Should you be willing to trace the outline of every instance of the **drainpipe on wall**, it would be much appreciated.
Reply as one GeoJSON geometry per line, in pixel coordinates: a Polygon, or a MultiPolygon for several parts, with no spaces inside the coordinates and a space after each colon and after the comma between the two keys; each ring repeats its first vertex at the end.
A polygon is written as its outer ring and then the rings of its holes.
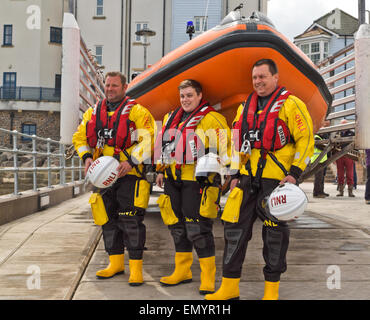
{"type": "Polygon", "coordinates": [[[163,33],[162,42],[163,40],[162,45],[162,58],[165,54],[165,34],[166,18],[166,0],[163,0],[163,33]]]}
{"type": "MultiPolygon", "coordinates": [[[[13,131],[14,129],[14,119],[15,115],[13,111],[11,111],[10,114],[10,131],[13,131]]],[[[12,144],[12,137],[11,133],[9,137],[10,139],[10,144],[12,144]]]]}
{"type": "Polygon", "coordinates": [[[77,1],[79,0],[75,0],[74,3],[74,13],[76,21],[78,21],[77,18],[77,1]]]}
{"type": "Polygon", "coordinates": [[[131,22],[132,4],[132,0],[127,0],[126,3],[126,33],[126,39],[125,43],[126,49],[125,55],[126,67],[127,68],[126,75],[129,82],[131,78],[130,72],[131,66],[131,22]]]}
{"type": "Polygon", "coordinates": [[[123,24],[124,6],[124,0],[121,0],[121,28],[120,45],[120,71],[122,74],[123,66],[123,24]]]}

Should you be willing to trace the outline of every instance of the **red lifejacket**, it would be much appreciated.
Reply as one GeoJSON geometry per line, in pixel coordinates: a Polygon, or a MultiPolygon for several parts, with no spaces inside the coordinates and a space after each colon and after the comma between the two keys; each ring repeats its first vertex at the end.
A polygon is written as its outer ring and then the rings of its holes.
{"type": "Polygon", "coordinates": [[[129,115],[132,107],[136,104],[135,100],[125,97],[121,104],[117,107],[113,115],[109,117],[106,103],[106,99],[99,101],[95,107],[90,120],[86,123],[86,134],[88,143],[91,148],[95,148],[99,138],[104,137],[105,143],[110,146],[117,147],[122,150],[126,149],[132,145],[131,135],[136,129],[135,123],[129,120],[129,115]]]}
{"type": "Polygon", "coordinates": [[[161,148],[162,153],[168,151],[165,147],[172,146],[170,154],[172,158],[176,159],[176,168],[180,168],[183,163],[193,163],[197,158],[200,147],[201,140],[195,135],[195,130],[200,121],[204,118],[205,115],[212,111],[216,111],[206,101],[202,101],[199,105],[187,118],[184,122],[180,124],[184,111],[182,107],[180,107],[170,114],[165,125],[163,126],[160,138],[158,139],[159,143],[156,147],[161,148]]]}
{"type": "Polygon", "coordinates": [[[248,98],[244,106],[244,109],[238,121],[234,124],[233,129],[237,129],[241,131],[238,135],[234,135],[234,143],[240,152],[240,148],[245,140],[249,140],[251,144],[251,148],[264,149],[270,151],[274,151],[280,149],[292,141],[289,129],[286,123],[279,118],[279,110],[291,93],[284,88],[280,86],[273,93],[263,110],[258,115],[257,110],[258,96],[256,92],[253,92],[248,98]]]}

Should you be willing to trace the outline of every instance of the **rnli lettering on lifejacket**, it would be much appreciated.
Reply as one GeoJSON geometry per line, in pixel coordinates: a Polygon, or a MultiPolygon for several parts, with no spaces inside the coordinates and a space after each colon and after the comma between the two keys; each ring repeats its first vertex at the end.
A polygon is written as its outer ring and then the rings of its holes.
{"type": "Polygon", "coordinates": [[[108,186],[114,181],[117,175],[116,173],[112,172],[111,172],[109,176],[106,180],[102,182],[103,185],[108,186]]]}
{"type": "Polygon", "coordinates": [[[272,207],[282,204],[286,204],[286,195],[282,195],[274,197],[270,200],[270,203],[272,207]]]}
{"type": "Polygon", "coordinates": [[[303,131],[307,128],[306,127],[302,120],[301,116],[298,114],[297,113],[295,118],[297,126],[299,130],[300,131],[302,132],[303,131]]]}

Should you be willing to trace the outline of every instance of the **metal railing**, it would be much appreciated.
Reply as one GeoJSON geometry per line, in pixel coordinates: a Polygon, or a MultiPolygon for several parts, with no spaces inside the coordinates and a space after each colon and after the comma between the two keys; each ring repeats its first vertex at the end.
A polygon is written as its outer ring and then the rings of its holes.
{"type": "Polygon", "coordinates": [[[0,100],[12,100],[35,101],[43,101],[56,102],[60,102],[61,98],[61,90],[56,88],[32,87],[26,87],[22,86],[20,87],[9,88],[5,87],[0,87],[0,100]]]}
{"type": "Polygon", "coordinates": [[[66,162],[66,158],[65,154],[66,150],[66,146],[57,141],[47,138],[43,138],[20,133],[15,130],[11,131],[0,128],[0,133],[12,136],[12,149],[0,146],[0,153],[7,152],[13,155],[13,167],[0,167],[0,173],[12,172],[14,179],[14,194],[19,196],[19,172],[32,172],[33,190],[36,191],[38,190],[37,172],[47,172],[47,187],[52,188],[52,172],[58,172],[60,177],[59,180],[59,184],[62,185],[66,184],[66,172],[70,171],[71,182],[83,180],[82,173],[84,168],[81,159],[77,156],[70,157],[69,161],[69,166],[66,162]],[[19,166],[19,156],[22,155],[32,155],[32,167],[19,166]],[[19,137],[25,137],[32,140],[32,145],[31,150],[21,149],[20,150],[19,137]],[[37,157],[46,157],[46,167],[37,166],[37,157]],[[46,151],[44,152],[38,150],[39,143],[46,144],[46,151]],[[52,164],[52,159],[57,159],[59,163],[58,165],[52,164]],[[56,146],[55,151],[52,153],[52,145],[56,146]]]}
{"type": "Polygon", "coordinates": [[[83,113],[89,107],[94,105],[100,99],[104,98],[104,80],[103,74],[96,61],[88,48],[81,37],[80,46],[80,89],[79,93],[80,95],[80,109],[83,113]]]}
{"type": "Polygon", "coordinates": [[[324,60],[318,65],[319,71],[326,83],[330,92],[333,96],[333,101],[331,107],[328,111],[326,119],[330,121],[330,125],[319,129],[317,134],[328,134],[329,138],[317,141],[315,141],[315,145],[323,149],[314,162],[309,164],[299,180],[302,181],[316,173],[343,156],[347,155],[355,160],[360,160],[363,156],[361,152],[354,149],[354,136],[346,137],[341,137],[339,132],[354,129],[356,125],[355,116],[356,111],[355,108],[355,51],[354,44],[351,44],[335,53],[324,60]],[[327,161],[321,162],[325,155],[328,155],[327,161]],[[341,119],[347,119],[348,123],[341,123],[341,119]]]}

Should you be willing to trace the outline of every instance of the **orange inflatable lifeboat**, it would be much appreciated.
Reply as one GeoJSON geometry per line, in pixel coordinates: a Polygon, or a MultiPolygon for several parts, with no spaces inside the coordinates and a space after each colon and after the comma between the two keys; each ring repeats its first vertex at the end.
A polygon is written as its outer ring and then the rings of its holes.
{"type": "Polygon", "coordinates": [[[230,125],[235,116],[237,107],[246,100],[249,93],[253,90],[251,78],[252,65],[258,60],[264,58],[272,58],[276,63],[279,70],[280,84],[285,86],[290,92],[305,102],[312,118],[315,132],[320,128],[332,101],[332,97],[323,79],[310,59],[283,35],[276,31],[271,21],[261,13],[256,12],[248,19],[240,18],[240,11],[233,11],[222,20],[221,24],[205,32],[169,53],[129,83],[127,94],[149,109],[157,121],[162,119],[165,114],[179,105],[178,84],[185,79],[195,79],[202,84],[204,97],[221,113],[226,117],[230,125]]]}

